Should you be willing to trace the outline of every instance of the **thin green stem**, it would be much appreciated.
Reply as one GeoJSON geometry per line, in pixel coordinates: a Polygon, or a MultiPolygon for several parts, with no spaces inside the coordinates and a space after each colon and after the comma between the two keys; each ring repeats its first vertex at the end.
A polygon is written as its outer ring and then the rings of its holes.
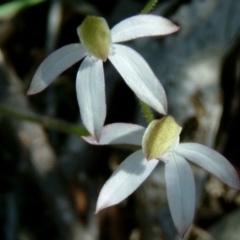
{"type": "Polygon", "coordinates": [[[148,2],[142,10],[141,12],[142,14],[146,14],[150,12],[155,6],[158,1],[159,0],[149,0],[148,2]]]}
{"type": "Polygon", "coordinates": [[[148,105],[140,100],[138,101],[140,101],[140,105],[143,112],[144,116],[146,119],[147,123],[149,123],[154,120],[154,117],[150,108],[148,105]]]}
{"type": "Polygon", "coordinates": [[[0,104],[0,115],[15,118],[19,120],[32,122],[37,123],[41,125],[46,128],[49,128],[57,130],[64,133],[73,134],[80,136],[84,136],[89,135],[89,134],[85,128],[76,124],[71,124],[64,121],[59,120],[41,116],[33,114],[25,113],[16,109],[3,104],[0,104]]]}
{"type": "MultiPolygon", "coordinates": [[[[140,100],[138,101],[140,101],[140,105],[143,112],[144,116],[146,119],[147,123],[150,123],[153,119],[154,121],[154,117],[150,108],[148,105],[140,100]]],[[[159,0],[149,0],[145,6],[142,10],[141,12],[142,14],[146,14],[150,12],[154,7],[158,1],[159,0]]]]}

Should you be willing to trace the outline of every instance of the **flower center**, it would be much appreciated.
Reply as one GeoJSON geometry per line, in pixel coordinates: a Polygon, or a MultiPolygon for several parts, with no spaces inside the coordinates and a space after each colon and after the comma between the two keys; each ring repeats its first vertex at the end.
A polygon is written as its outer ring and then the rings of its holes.
{"type": "Polygon", "coordinates": [[[109,53],[109,50],[111,46],[111,36],[109,28],[107,23],[104,18],[92,16],[87,16],[82,23],[77,29],[77,32],[79,36],[80,40],[84,47],[89,53],[89,54],[94,56],[105,61],[106,61],[109,53]]]}
{"type": "Polygon", "coordinates": [[[175,142],[180,133],[182,128],[175,122],[174,118],[170,116],[167,116],[159,120],[155,120],[150,123],[143,136],[142,145],[143,151],[147,159],[149,160],[160,157],[169,151],[175,142]]]}

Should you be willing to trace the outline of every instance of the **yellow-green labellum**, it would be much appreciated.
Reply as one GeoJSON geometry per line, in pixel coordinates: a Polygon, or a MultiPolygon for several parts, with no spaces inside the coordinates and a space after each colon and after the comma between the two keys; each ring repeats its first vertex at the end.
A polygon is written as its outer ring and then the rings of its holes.
{"type": "Polygon", "coordinates": [[[104,18],[92,16],[87,16],[82,23],[77,29],[77,32],[79,36],[80,40],[84,47],[89,53],[89,54],[94,56],[105,61],[107,60],[108,55],[111,44],[111,36],[109,28],[107,23],[104,18]]]}
{"type": "Polygon", "coordinates": [[[175,122],[174,118],[170,116],[167,116],[159,120],[155,120],[150,123],[144,134],[142,142],[143,151],[147,159],[149,160],[160,157],[169,151],[176,139],[179,135],[181,131],[182,128],[175,122]]]}

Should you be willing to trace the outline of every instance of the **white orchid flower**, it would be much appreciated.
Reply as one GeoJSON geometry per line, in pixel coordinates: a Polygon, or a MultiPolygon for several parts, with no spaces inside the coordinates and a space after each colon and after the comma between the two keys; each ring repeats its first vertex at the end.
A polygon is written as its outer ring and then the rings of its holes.
{"type": "Polygon", "coordinates": [[[214,175],[226,184],[231,187],[239,189],[240,185],[239,179],[236,171],[226,158],[217,152],[205,146],[195,143],[179,143],[179,135],[181,131],[181,127],[176,123],[172,117],[168,116],[158,120],[153,120],[146,130],[142,127],[134,124],[118,123],[107,125],[103,128],[102,135],[98,143],[93,137],[82,137],[89,143],[98,145],[115,144],[129,144],[142,146],[142,149],[135,152],[123,161],[113,173],[101,190],[97,203],[96,212],[113,205],[117,204],[126,198],[137,189],[142,182],[147,178],[161,160],[165,163],[165,175],[167,191],[167,195],[170,211],[175,225],[179,234],[183,237],[193,221],[195,205],[195,186],[193,174],[189,165],[186,159],[200,166],[214,175]]]}
{"type": "Polygon", "coordinates": [[[81,43],[69,44],[57,50],[51,54],[41,63],[34,76],[28,93],[29,95],[37,93],[44,89],[61,73],[78,61],[84,59],[77,73],[76,87],[78,102],[81,112],[81,116],[83,123],[89,132],[97,139],[99,139],[106,115],[105,90],[104,82],[103,61],[110,60],[127,84],[139,98],[160,113],[165,114],[167,109],[167,102],[165,92],[159,81],[143,58],[131,48],[116,43],[122,42],[146,36],[157,36],[169,34],[178,30],[179,28],[171,22],[163,17],[152,15],[139,15],[125,19],[116,25],[110,30],[105,20],[99,17],[87,16],[77,30],[81,43]]]}

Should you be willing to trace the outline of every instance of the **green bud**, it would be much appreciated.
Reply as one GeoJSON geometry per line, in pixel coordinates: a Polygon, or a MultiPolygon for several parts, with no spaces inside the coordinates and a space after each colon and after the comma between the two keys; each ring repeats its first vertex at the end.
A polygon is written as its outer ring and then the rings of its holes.
{"type": "Polygon", "coordinates": [[[77,29],[77,32],[79,36],[80,40],[84,47],[89,53],[90,54],[106,62],[108,55],[111,44],[111,36],[109,28],[107,23],[104,18],[92,16],[87,16],[82,23],[77,29]]]}
{"type": "Polygon", "coordinates": [[[179,135],[181,131],[182,128],[175,122],[174,118],[170,116],[167,116],[159,120],[155,120],[150,123],[143,136],[142,144],[143,150],[144,153],[147,159],[149,160],[160,157],[169,151],[176,139],[179,135]]]}

